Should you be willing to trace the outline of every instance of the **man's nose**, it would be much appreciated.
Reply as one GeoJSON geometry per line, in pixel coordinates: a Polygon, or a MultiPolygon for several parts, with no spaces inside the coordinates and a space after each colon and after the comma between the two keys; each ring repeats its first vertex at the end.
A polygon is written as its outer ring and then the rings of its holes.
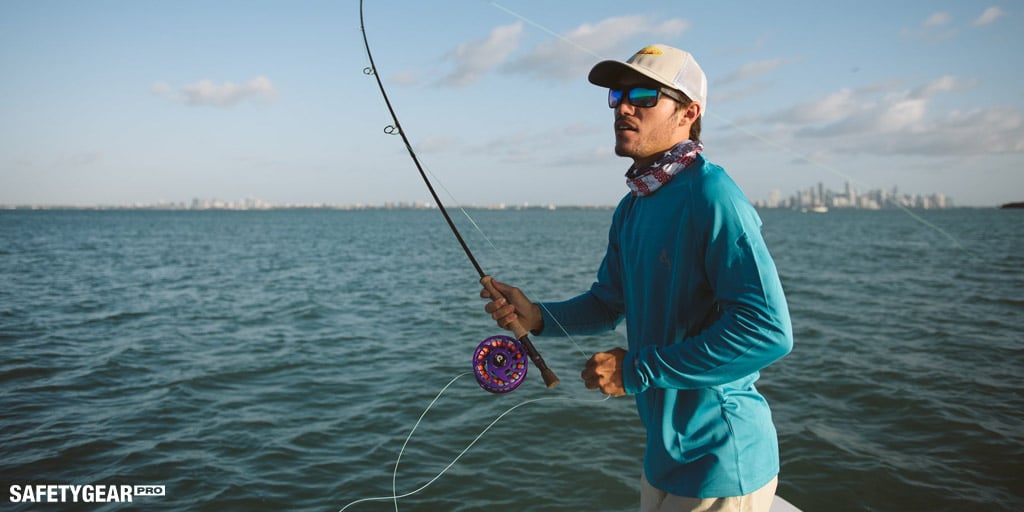
{"type": "Polygon", "coordinates": [[[615,108],[614,110],[617,116],[626,115],[634,115],[636,107],[624,98],[615,108]]]}

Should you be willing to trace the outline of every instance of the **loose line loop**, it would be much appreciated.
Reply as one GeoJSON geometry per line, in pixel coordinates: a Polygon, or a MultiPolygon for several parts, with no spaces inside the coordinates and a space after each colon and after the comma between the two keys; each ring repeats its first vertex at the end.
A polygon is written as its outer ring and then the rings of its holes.
{"type": "Polygon", "coordinates": [[[460,460],[500,421],[515,410],[526,405],[543,401],[565,401],[597,404],[611,399],[611,395],[605,395],[601,398],[591,399],[564,396],[548,397],[542,397],[525,400],[508,408],[500,414],[485,427],[444,468],[431,479],[414,490],[401,494],[397,493],[397,476],[400,463],[410,440],[427,414],[441,398],[441,396],[457,381],[473,372],[465,372],[454,377],[440,390],[423,411],[406,437],[395,461],[392,483],[392,495],[359,499],[344,506],[337,512],[342,512],[357,504],[374,501],[394,501],[396,512],[398,511],[398,500],[412,496],[423,491],[432,485],[444,475],[460,460]]]}

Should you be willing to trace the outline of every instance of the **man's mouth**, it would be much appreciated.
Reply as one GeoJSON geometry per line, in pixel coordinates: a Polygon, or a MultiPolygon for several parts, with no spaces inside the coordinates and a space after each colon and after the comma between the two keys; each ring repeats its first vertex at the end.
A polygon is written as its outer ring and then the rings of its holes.
{"type": "Polygon", "coordinates": [[[625,119],[617,119],[614,124],[614,129],[616,132],[625,131],[637,131],[637,127],[627,120],[625,119]]]}

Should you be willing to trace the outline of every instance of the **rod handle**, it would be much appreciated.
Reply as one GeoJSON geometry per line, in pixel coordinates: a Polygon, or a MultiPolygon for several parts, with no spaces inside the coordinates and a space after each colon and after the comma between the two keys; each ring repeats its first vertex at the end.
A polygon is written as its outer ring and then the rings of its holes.
{"type": "Polygon", "coordinates": [[[541,370],[541,374],[547,388],[554,388],[559,384],[560,380],[550,368],[546,367],[541,370]]]}
{"type": "MultiPolygon", "coordinates": [[[[529,356],[534,364],[540,371],[546,387],[551,388],[555,387],[560,381],[556,374],[549,368],[533,344],[529,337],[529,332],[518,319],[511,322],[508,326],[515,336],[523,345],[529,356]]],[[[489,275],[484,275],[480,280],[480,282],[490,295],[492,300],[497,300],[504,297],[496,288],[493,283],[493,278],[489,275]]]]}
{"type": "MultiPolygon", "coordinates": [[[[489,293],[492,301],[505,298],[496,288],[493,283],[493,278],[489,275],[484,275],[480,280],[480,282],[489,293]]],[[[530,335],[528,331],[517,318],[507,326],[513,333],[517,339],[530,335]]]]}

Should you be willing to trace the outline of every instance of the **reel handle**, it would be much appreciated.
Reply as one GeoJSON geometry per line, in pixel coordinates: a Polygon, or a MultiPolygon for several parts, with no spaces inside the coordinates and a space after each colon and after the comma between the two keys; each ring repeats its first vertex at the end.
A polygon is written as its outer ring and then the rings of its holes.
{"type": "MultiPolygon", "coordinates": [[[[523,346],[533,363],[540,371],[543,379],[547,388],[554,388],[560,381],[554,372],[548,367],[530,339],[528,331],[518,319],[509,324],[509,326],[515,336],[523,346]]],[[[493,278],[489,275],[484,275],[480,280],[480,282],[490,295],[492,300],[496,300],[504,297],[495,287],[493,283],[493,278]]]]}

